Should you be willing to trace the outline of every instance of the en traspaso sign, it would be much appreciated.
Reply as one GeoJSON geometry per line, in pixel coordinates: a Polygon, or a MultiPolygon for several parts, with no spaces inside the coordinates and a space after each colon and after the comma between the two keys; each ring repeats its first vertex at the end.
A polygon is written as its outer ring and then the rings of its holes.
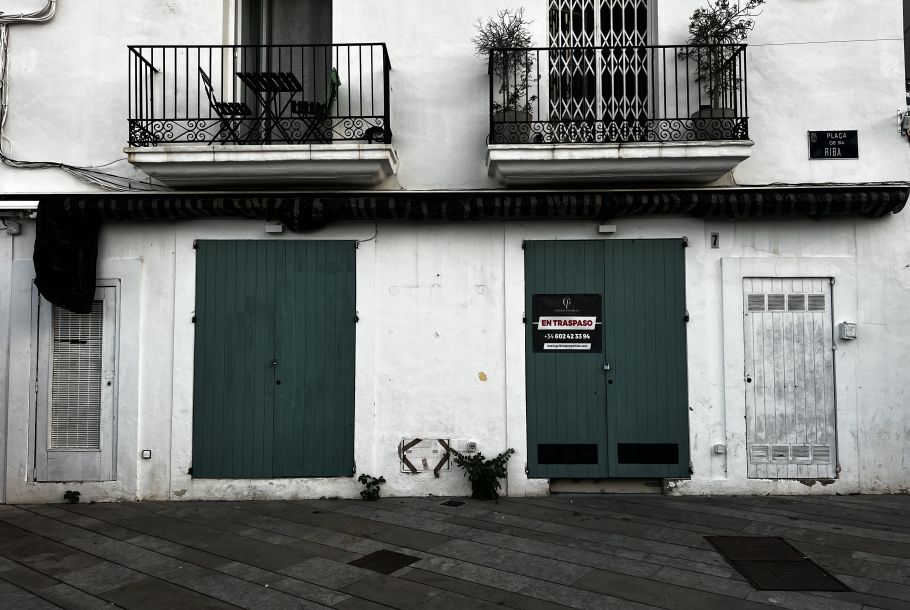
{"type": "Polygon", "coordinates": [[[534,352],[602,352],[602,296],[598,294],[534,294],[532,298],[532,331],[534,352]]]}

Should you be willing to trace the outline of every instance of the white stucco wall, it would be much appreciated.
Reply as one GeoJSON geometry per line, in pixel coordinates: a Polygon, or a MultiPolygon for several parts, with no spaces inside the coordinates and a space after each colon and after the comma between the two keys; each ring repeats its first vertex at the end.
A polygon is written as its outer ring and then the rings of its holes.
{"type": "MultiPolygon", "coordinates": [[[[523,311],[523,239],[613,239],[689,237],[686,264],[690,446],[694,473],[691,479],[670,484],[674,493],[838,493],[907,491],[905,464],[910,457],[910,422],[903,397],[910,388],[898,364],[910,358],[905,332],[910,324],[910,260],[899,236],[909,228],[903,214],[885,219],[703,221],[683,218],[618,220],[615,236],[598,235],[595,222],[448,224],[379,224],[375,239],[363,242],[357,252],[357,310],[355,456],[357,471],[386,476],[385,495],[463,495],[469,489],[460,472],[401,474],[396,450],[401,437],[452,438],[456,448],[473,439],[487,456],[514,447],[506,489],[511,495],[546,494],[547,481],[527,479],[523,311]],[[839,478],[831,484],[746,479],[741,282],[742,276],[834,276],[834,321],[857,321],[859,340],[839,343],[836,358],[839,478]],[[720,233],[720,249],[710,249],[710,233],[720,233]],[[713,454],[711,446],[725,443],[727,455],[713,454]]],[[[80,484],[84,499],[192,499],[336,496],[355,497],[361,487],[352,479],[198,480],[186,474],[191,462],[194,277],[193,239],[265,239],[264,222],[228,220],[138,224],[109,223],[103,231],[99,276],[123,276],[124,323],[139,325],[127,349],[121,349],[121,370],[136,376],[135,398],[121,397],[117,482],[80,484]],[[152,449],[152,460],[137,459],[141,449],[152,449]]],[[[19,306],[31,291],[29,274],[12,280],[12,351],[9,370],[9,445],[7,453],[7,502],[56,501],[69,485],[28,482],[29,374],[28,311],[19,306]]],[[[282,234],[278,239],[369,239],[373,224],[339,224],[310,235],[282,234]]],[[[0,236],[5,248],[12,240],[16,273],[28,268],[35,225],[26,222],[22,236],[0,236]]]]}
{"type": "MultiPolygon", "coordinates": [[[[910,148],[896,130],[896,110],[904,106],[902,0],[782,0],[769,2],[757,19],[748,53],[750,136],[755,142],[751,158],[737,168],[731,180],[744,184],[905,180],[910,148]],[[834,163],[807,160],[807,130],[858,129],[861,160],[834,163]]],[[[10,113],[3,150],[17,159],[58,161],[84,166],[122,159],[127,133],[127,44],[216,44],[231,42],[231,0],[158,1],[154,0],[60,0],[56,18],[45,24],[10,26],[10,113]]],[[[485,62],[473,52],[474,21],[494,15],[497,8],[525,7],[536,45],[547,45],[547,0],[488,2],[477,0],[441,2],[335,0],[333,4],[334,42],[386,42],[391,61],[392,123],[401,164],[399,175],[380,186],[389,189],[458,189],[497,188],[485,168],[488,82],[485,62]]],[[[57,170],[24,171],[0,167],[0,191],[9,192],[93,190],[57,170]]],[[[680,44],[685,41],[688,17],[701,0],[659,0],[657,43],[680,44]]],[[[39,0],[10,0],[10,10],[34,10],[39,0]]],[[[134,175],[130,165],[122,162],[110,168],[123,175],[134,175]]]]}
{"type": "MultiPolygon", "coordinates": [[[[900,364],[910,359],[910,250],[905,243],[910,217],[905,213],[883,219],[701,221],[690,219],[619,219],[615,237],[598,235],[595,223],[379,224],[375,240],[363,242],[357,253],[358,311],[355,455],[358,471],[387,477],[384,495],[465,494],[469,488],[457,468],[440,476],[400,474],[396,449],[401,437],[446,437],[461,443],[473,439],[487,456],[514,446],[506,491],[514,495],[547,493],[547,482],[526,479],[524,336],[520,322],[524,305],[522,240],[690,237],[687,253],[688,361],[692,479],[672,485],[676,493],[833,493],[909,491],[905,469],[910,457],[910,423],[905,396],[910,389],[900,364]],[[859,340],[839,343],[836,359],[840,476],[832,485],[745,479],[741,318],[732,310],[742,274],[835,276],[834,321],[857,321],[859,340]],[[708,248],[710,232],[720,233],[721,248],[708,248]],[[727,444],[726,456],[710,452],[715,443],[727,444]]],[[[910,175],[910,149],[896,131],[895,112],[903,103],[901,3],[897,0],[772,0],[758,20],[749,51],[750,132],[756,147],[732,177],[740,184],[823,182],[906,181],[910,175]],[[859,129],[860,161],[808,161],[806,130],[859,129]]],[[[352,479],[199,481],[186,474],[191,461],[194,239],[264,239],[263,222],[226,220],[171,223],[107,223],[102,232],[98,277],[122,275],[129,345],[121,350],[122,370],[134,383],[120,401],[118,481],[81,485],[84,500],[355,496],[361,487],[352,479]],[[151,461],[137,458],[141,449],[151,449],[151,461]]],[[[9,116],[3,150],[15,158],[87,165],[121,159],[126,137],[126,44],[208,44],[228,39],[224,1],[62,0],[52,23],[11,27],[9,116]],[[99,27],[101,13],[118,27],[99,27]]],[[[538,44],[546,44],[546,2],[416,2],[335,0],[334,41],[386,41],[392,62],[392,113],[401,173],[382,188],[473,189],[494,187],[484,168],[488,83],[485,65],[472,50],[473,21],[500,8],[526,6],[538,44]]],[[[29,341],[30,262],[35,223],[25,222],[21,236],[0,235],[0,417],[9,433],[0,435],[0,455],[5,455],[0,502],[58,501],[67,485],[29,482],[29,366],[34,360],[29,341]]],[[[93,189],[56,170],[24,171],[0,166],[0,193],[76,192],[93,189]]],[[[660,0],[659,44],[683,42],[687,18],[698,0],[660,0]]],[[[374,225],[339,224],[310,235],[284,234],[277,239],[369,239],[374,225]]],[[[4,11],[33,10],[41,0],[23,0],[3,5],[4,11]]]]}
{"type": "MultiPolygon", "coordinates": [[[[224,37],[223,0],[129,0],[59,0],[55,17],[51,21],[37,24],[17,24],[9,26],[9,114],[4,130],[3,150],[8,157],[25,161],[52,161],[78,166],[102,165],[118,161],[102,170],[125,176],[141,178],[125,160],[123,149],[127,140],[128,92],[127,45],[158,44],[222,44],[224,37]]],[[[68,192],[98,190],[58,170],[15,170],[0,165],[0,192],[68,192]]],[[[2,10],[7,13],[30,12],[42,7],[45,0],[11,0],[3,3],[2,10]]]]}
{"type": "MultiPolygon", "coordinates": [[[[896,112],[905,108],[903,53],[904,45],[901,2],[894,0],[770,0],[756,19],[747,50],[749,133],[755,144],[750,158],[733,171],[734,184],[808,183],[870,181],[906,181],[909,175],[910,149],[897,132],[896,112]],[[807,130],[858,129],[860,159],[835,162],[808,160],[807,130]]],[[[704,3],[698,0],[659,0],[659,44],[682,44],[686,38],[689,14],[704,3]]]]}

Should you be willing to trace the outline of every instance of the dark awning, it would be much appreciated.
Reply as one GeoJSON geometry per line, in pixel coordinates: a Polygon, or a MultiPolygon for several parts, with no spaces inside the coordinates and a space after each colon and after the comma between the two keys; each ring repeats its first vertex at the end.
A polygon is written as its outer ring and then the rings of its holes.
{"type": "MultiPolygon", "coordinates": [[[[312,192],[248,193],[103,193],[38,195],[38,234],[35,245],[36,282],[42,295],[53,303],[78,312],[90,307],[93,289],[98,225],[105,220],[172,220],[233,217],[279,221],[293,231],[315,230],[332,222],[374,220],[410,222],[430,221],[579,220],[605,221],[622,217],[666,216],[712,218],[815,217],[858,215],[875,218],[900,212],[910,195],[910,185],[877,184],[873,185],[845,185],[594,191],[428,191],[320,193],[312,192]]],[[[0,199],[21,199],[19,195],[0,199]]]]}
{"type": "Polygon", "coordinates": [[[903,184],[873,184],[869,185],[828,185],[619,190],[611,191],[416,191],[229,193],[93,193],[69,195],[40,195],[42,203],[61,207],[71,217],[123,220],[172,220],[214,217],[239,217],[280,221],[294,232],[312,230],[333,222],[372,220],[405,221],[560,220],[608,220],[624,217],[675,216],[709,218],[816,217],[859,215],[876,218],[900,212],[910,195],[910,186],[903,184]]]}

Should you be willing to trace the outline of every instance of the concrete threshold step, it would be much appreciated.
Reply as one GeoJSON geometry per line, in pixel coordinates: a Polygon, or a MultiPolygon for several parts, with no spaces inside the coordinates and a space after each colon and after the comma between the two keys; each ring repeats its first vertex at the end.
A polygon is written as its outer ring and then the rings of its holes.
{"type": "Polygon", "coordinates": [[[550,494],[662,494],[664,489],[663,480],[658,478],[632,479],[625,478],[621,479],[550,479],[550,494]]]}

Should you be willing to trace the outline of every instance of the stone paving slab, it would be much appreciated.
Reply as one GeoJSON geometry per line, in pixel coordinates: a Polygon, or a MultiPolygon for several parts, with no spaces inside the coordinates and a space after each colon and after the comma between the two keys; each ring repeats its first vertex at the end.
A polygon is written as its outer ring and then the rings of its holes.
{"type": "Polygon", "coordinates": [[[15,608],[18,610],[31,610],[56,609],[58,606],[40,597],[7,582],[0,582],[0,599],[6,608],[15,608]]]}
{"type": "MultiPolygon", "coordinates": [[[[462,573],[457,577],[418,568],[410,568],[399,573],[400,577],[430,586],[484,600],[499,607],[515,608],[525,610],[557,610],[564,607],[546,601],[522,595],[494,586],[480,584],[474,580],[462,579],[469,574],[462,573]]],[[[515,589],[517,591],[529,585],[531,579],[527,579],[521,586],[515,589]]],[[[497,585],[502,584],[498,581],[493,582],[497,585]]]]}
{"type": "Polygon", "coordinates": [[[649,608],[754,609],[765,607],[818,610],[902,609],[910,607],[910,496],[698,497],[563,495],[544,498],[501,499],[498,504],[467,499],[458,508],[441,505],[445,498],[384,498],[377,502],[326,500],[242,502],[160,502],[76,505],[0,506],[0,608],[352,608],[459,609],[511,608],[528,610],[649,608]],[[854,590],[836,593],[756,591],[705,542],[704,535],[780,535],[854,590]],[[387,576],[348,564],[352,560],[383,549],[419,557],[419,561],[387,576]]]}
{"type": "Polygon", "coordinates": [[[113,588],[101,594],[104,600],[118,606],[128,608],[153,610],[163,608],[189,608],[222,609],[233,608],[234,606],[170,583],[151,578],[145,578],[113,588]]]}

